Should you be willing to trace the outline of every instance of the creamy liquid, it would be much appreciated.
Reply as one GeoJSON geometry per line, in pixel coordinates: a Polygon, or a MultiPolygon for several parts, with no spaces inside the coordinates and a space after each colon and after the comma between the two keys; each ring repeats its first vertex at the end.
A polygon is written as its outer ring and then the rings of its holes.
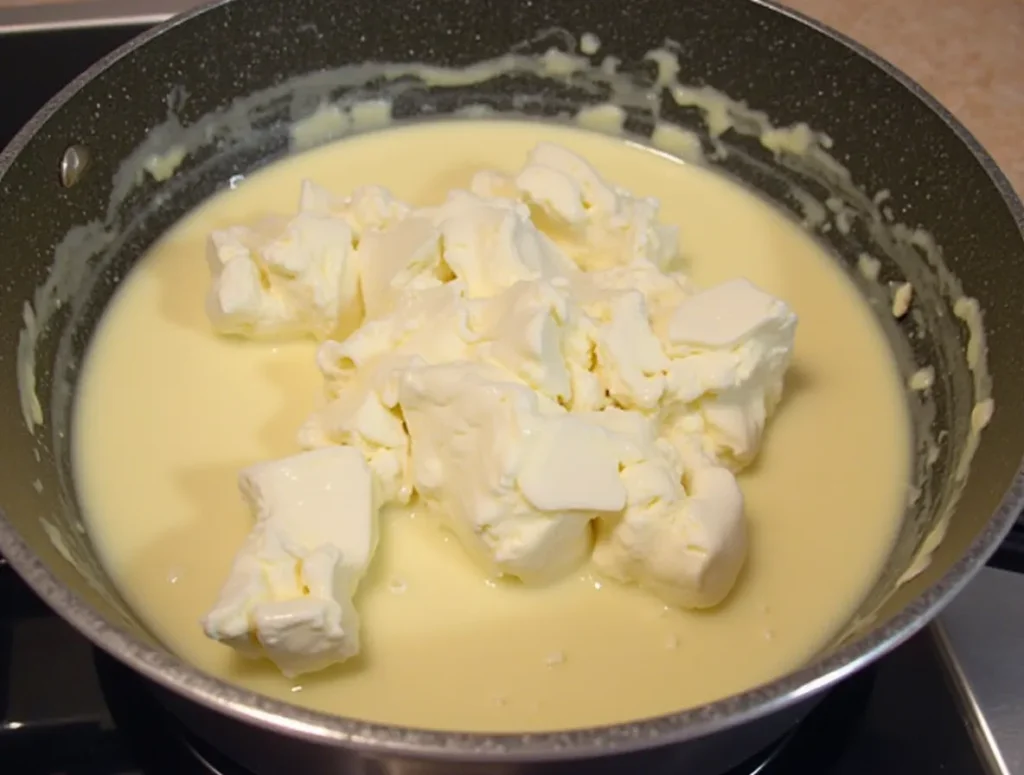
{"type": "Polygon", "coordinates": [[[360,719],[433,728],[502,731],[542,730],[619,722],[670,712],[750,688],[798,667],[840,631],[877,576],[894,540],[905,496],[909,461],[908,425],[899,377],[880,330],[842,270],[799,228],[737,185],[715,174],[607,136],[543,124],[468,121],[393,129],[358,137],[278,163],[195,211],[164,238],[125,281],[95,338],[82,382],[74,436],[77,479],[93,539],[127,602],[167,647],[212,674],[289,702],[360,719]],[[266,662],[251,662],[204,636],[197,621],[211,605],[252,520],[237,491],[236,472],[255,461],[295,453],[295,434],[323,389],[312,343],[259,344],[216,337],[204,314],[209,277],[203,251],[209,231],[272,213],[295,213],[301,179],[309,178],[343,195],[360,185],[381,184],[414,205],[436,203],[482,168],[514,172],[539,141],[557,142],[588,159],[610,180],[636,193],[661,199],[663,221],[678,224],[691,274],[702,285],[742,275],[791,304],[800,319],[785,399],[769,426],[758,462],[741,476],[750,526],[750,556],[736,588],[724,604],[712,612],[669,611],[651,595],[582,573],[543,589],[487,581],[450,536],[427,517],[401,511],[384,516],[379,551],[357,597],[364,628],[363,654],[347,664],[291,682],[266,662]]]}

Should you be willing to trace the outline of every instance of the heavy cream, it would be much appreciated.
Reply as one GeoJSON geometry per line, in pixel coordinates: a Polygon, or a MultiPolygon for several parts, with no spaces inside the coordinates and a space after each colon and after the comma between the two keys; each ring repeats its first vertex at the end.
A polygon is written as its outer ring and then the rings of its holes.
{"type": "Polygon", "coordinates": [[[327,453],[355,452],[366,465],[358,469],[303,465],[309,456],[288,459],[286,485],[258,521],[214,612],[205,619],[207,634],[248,654],[264,651],[289,674],[313,671],[356,655],[359,646],[336,620],[348,603],[347,578],[336,583],[335,616],[326,616],[317,592],[331,584],[239,584],[239,567],[254,568],[252,545],[266,542],[268,525],[302,543],[310,557],[290,576],[302,579],[305,567],[327,565],[332,578],[354,554],[361,575],[370,561],[365,536],[376,533],[376,509],[364,504],[369,477],[387,505],[405,505],[413,498],[446,523],[487,574],[532,583],[559,578],[589,556],[596,528],[595,568],[612,580],[639,584],[674,606],[704,608],[720,604],[736,581],[747,549],[743,497],[732,470],[753,462],[769,414],[780,400],[797,320],[786,304],[739,278],[700,292],[683,274],[676,228],[658,223],[659,203],[613,186],[584,159],[557,145],[535,146],[515,176],[484,170],[437,206],[413,208],[379,187],[364,188],[342,199],[306,180],[296,216],[212,232],[208,251],[213,280],[207,309],[219,332],[261,339],[304,334],[330,339],[317,354],[328,384],[328,404],[304,424],[299,444],[327,453]],[[317,498],[325,485],[334,487],[334,499],[317,498]],[[249,625],[243,637],[241,615],[249,610],[249,625]]]}
{"type": "MultiPolygon", "coordinates": [[[[127,281],[91,353],[78,413],[76,466],[93,536],[130,603],[170,646],[210,671],[293,701],[363,718],[447,728],[546,728],[623,720],[695,704],[769,679],[796,665],[838,632],[879,570],[899,520],[909,452],[900,386],[880,333],[842,275],[796,227],[726,180],[610,138],[544,125],[469,122],[388,131],[350,141],[277,165],[200,210],[165,239],[127,281]],[[253,464],[295,466],[302,445],[324,451],[355,447],[386,509],[378,518],[380,538],[371,566],[328,582],[321,568],[344,569],[345,552],[319,551],[322,545],[368,547],[366,530],[299,540],[259,525],[297,525],[280,498],[266,496],[255,522],[235,489],[237,472],[253,464]],[[223,638],[237,644],[243,619],[312,656],[288,665],[257,630],[262,649],[293,674],[349,655],[358,636],[361,653],[341,665],[290,683],[268,662],[236,661],[231,649],[206,639],[196,621],[217,603],[220,583],[237,577],[244,601],[223,638]],[[231,234],[211,253],[217,282],[210,306],[221,329],[271,340],[249,343],[214,336],[203,308],[211,278],[201,256],[209,233],[231,234]],[[282,598],[298,601],[294,630],[271,631],[273,606],[282,598]],[[302,640],[311,621],[333,636],[321,647],[302,640]],[[499,441],[503,456],[472,455],[483,439],[499,441]],[[266,230],[236,231],[269,212],[276,218],[266,230]],[[597,525],[592,567],[583,564],[590,549],[589,524],[597,525]],[[323,276],[338,278],[331,295],[316,291],[323,276]],[[361,316],[344,319],[357,286],[361,316]],[[723,599],[711,613],[679,610],[723,599]],[[525,586],[492,576],[497,571],[527,579],[525,586]],[[352,333],[316,347],[313,338],[352,333]]],[[[269,494],[282,471],[262,468],[269,494]]]]}

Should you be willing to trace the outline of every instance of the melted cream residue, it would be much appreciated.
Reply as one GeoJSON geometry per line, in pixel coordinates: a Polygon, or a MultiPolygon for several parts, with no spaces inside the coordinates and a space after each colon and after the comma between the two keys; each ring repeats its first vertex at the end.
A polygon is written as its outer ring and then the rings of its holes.
{"type": "Polygon", "coordinates": [[[580,51],[587,56],[592,56],[599,51],[601,44],[600,39],[592,33],[584,33],[580,39],[580,51]]]}
{"type": "Polygon", "coordinates": [[[187,155],[187,149],[183,146],[177,145],[160,154],[155,154],[147,159],[143,166],[147,172],[157,181],[163,181],[172,177],[187,155]]]}
{"type": "Polygon", "coordinates": [[[293,123],[290,129],[291,144],[293,151],[302,151],[343,136],[357,132],[367,131],[388,125],[391,121],[391,102],[387,100],[368,100],[344,107],[330,104],[324,104],[308,117],[293,123]]]}
{"type": "Polygon", "coordinates": [[[794,224],[726,179],[643,148],[579,129],[524,122],[432,123],[366,135],[301,155],[257,174],[183,221],[128,277],[101,326],[84,369],[74,431],[76,476],[94,544],[118,587],[149,629],[172,650],[214,675],[290,702],[362,719],[448,729],[517,731],[575,727],[632,720],[699,704],[767,682],[805,662],[840,632],[876,580],[890,551],[905,501],[910,443],[899,375],[877,323],[841,269],[794,224]],[[726,603],[711,612],[668,610],[650,594],[603,580],[588,571],[540,589],[488,581],[455,540],[423,513],[396,511],[384,517],[378,554],[357,598],[365,630],[364,651],[357,660],[292,684],[267,663],[244,661],[228,647],[205,638],[197,621],[209,607],[252,520],[236,488],[237,471],[248,463],[297,452],[295,432],[323,389],[310,341],[269,345],[215,337],[203,308],[209,277],[203,253],[208,232],[264,213],[295,211],[301,178],[312,178],[343,194],[360,185],[382,183],[405,201],[435,203],[481,168],[514,172],[537,142],[567,146],[591,161],[606,178],[636,193],[660,198],[664,221],[678,225],[689,271],[701,286],[741,275],[788,302],[800,318],[791,372],[756,466],[741,476],[750,526],[750,554],[744,572],[726,603]]]}
{"type": "Polygon", "coordinates": [[[876,258],[866,253],[862,253],[858,258],[858,270],[864,278],[872,282],[877,282],[881,268],[881,262],[876,258]]]}
{"type": "Polygon", "coordinates": [[[909,311],[913,295],[913,286],[907,281],[896,286],[893,291],[893,298],[891,310],[893,317],[900,319],[904,317],[909,311]]]}
{"type": "Polygon", "coordinates": [[[916,371],[911,377],[908,383],[910,389],[916,391],[924,391],[928,390],[933,386],[935,379],[935,371],[933,367],[927,366],[916,371]]]}

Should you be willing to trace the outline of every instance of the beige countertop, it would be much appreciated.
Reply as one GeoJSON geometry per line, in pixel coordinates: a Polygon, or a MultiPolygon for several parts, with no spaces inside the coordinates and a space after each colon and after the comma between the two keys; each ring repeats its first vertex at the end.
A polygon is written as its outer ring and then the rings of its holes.
{"type": "Polygon", "coordinates": [[[781,3],[823,22],[874,50],[916,80],[952,111],[990,152],[1024,197],[1024,0],[786,0],[781,3]]]}
{"type": "MultiPolygon", "coordinates": [[[[1024,195],[1024,47],[1024,0],[781,0],[783,4],[823,22],[872,49],[910,75],[948,107],[975,134],[1008,175],[1020,193],[1024,195]]],[[[52,0],[0,0],[0,12],[16,13],[32,5],[49,15],[58,14],[61,6],[82,8],[114,5],[123,13],[141,13],[145,8],[178,10],[198,4],[199,0],[52,0]]]]}

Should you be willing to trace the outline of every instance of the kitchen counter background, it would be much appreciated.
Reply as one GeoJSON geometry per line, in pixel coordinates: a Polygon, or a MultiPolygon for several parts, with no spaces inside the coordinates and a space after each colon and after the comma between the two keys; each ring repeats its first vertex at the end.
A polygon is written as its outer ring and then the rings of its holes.
{"type": "MultiPolygon", "coordinates": [[[[780,4],[815,18],[869,47],[899,67],[945,104],[979,139],[1011,179],[1019,193],[1024,194],[1024,0],[783,0],[780,4]]],[[[0,0],[0,30],[8,23],[24,23],[29,16],[42,15],[47,20],[78,16],[101,7],[116,16],[145,15],[182,10],[199,4],[199,0],[0,0]]]]}
{"type": "Polygon", "coordinates": [[[1018,193],[1024,196],[1024,0],[788,0],[782,4],[821,21],[875,51],[912,77],[954,113],[990,152],[1014,184],[1018,193]]]}

